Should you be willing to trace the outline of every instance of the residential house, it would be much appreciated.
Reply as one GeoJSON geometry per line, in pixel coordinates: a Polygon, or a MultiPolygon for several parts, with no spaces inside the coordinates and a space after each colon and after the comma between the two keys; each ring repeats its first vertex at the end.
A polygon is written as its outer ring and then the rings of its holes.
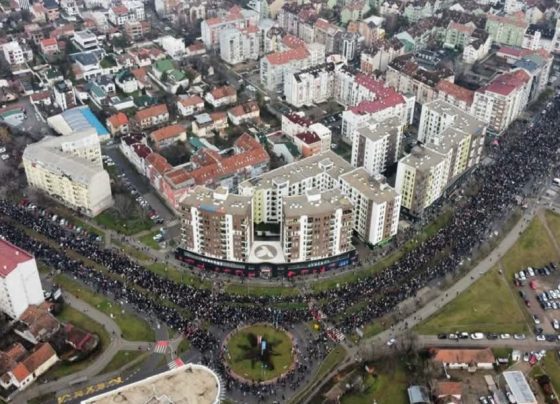
{"type": "Polygon", "coordinates": [[[432,349],[432,361],[442,365],[446,368],[452,370],[457,369],[468,370],[473,372],[479,369],[488,370],[494,369],[495,358],[490,348],[486,348],[482,349],[432,349]]]}
{"type": "Polygon", "coordinates": [[[192,131],[194,135],[201,137],[209,137],[215,132],[221,135],[224,129],[228,127],[227,113],[223,112],[214,112],[212,113],[203,113],[195,116],[192,125],[192,131]]]}
{"type": "Polygon", "coordinates": [[[204,100],[209,103],[212,107],[217,108],[224,106],[233,104],[237,102],[237,93],[236,89],[232,86],[226,85],[227,86],[218,87],[205,94],[204,100]]]}
{"type": "Polygon", "coordinates": [[[155,131],[150,134],[150,139],[154,145],[155,149],[160,149],[174,144],[180,141],[182,142],[186,142],[186,129],[183,125],[177,124],[173,124],[175,125],[166,126],[155,131]]]}
{"type": "Polygon", "coordinates": [[[248,101],[247,103],[241,104],[229,109],[227,113],[229,119],[233,126],[237,126],[249,121],[254,121],[259,119],[260,115],[260,109],[258,104],[254,101],[248,101]]]}
{"type": "Polygon", "coordinates": [[[47,38],[40,41],[40,49],[42,54],[48,57],[57,54],[59,51],[58,41],[56,39],[52,38],[47,38]]]}
{"type": "Polygon", "coordinates": [[[136,112],[134,120],[136,125],[140,130],[144,130],[150,128],[167,123],[169,120],[169,113],[166,104],[158,104],[140,110],[136,112]]]}
{"type": "Polygon", "coordinates": [[[129,121],[127,115],[122,112],[113,115],[108,118],[106,122],[107,128],[111,134],[111,136],[116,136],[125,135],[129,133],[129,121]]]}
{"type": "Polygon", "coordinates": [[[115,75],[115,84],[123,93],[127,94],[136,93],[139,89],[139,85],[138,81],[134,75],[132,74],[130,70],[126,69],[121,71],[115,75]]]}
{"type": "Polygon", "coordinates": [[[189,96],[179,98],[177,102],[177,109],[179,113],[182,117],[187,117],[204,110],[204,101],[201,97],[197,95],[189,96]]]}

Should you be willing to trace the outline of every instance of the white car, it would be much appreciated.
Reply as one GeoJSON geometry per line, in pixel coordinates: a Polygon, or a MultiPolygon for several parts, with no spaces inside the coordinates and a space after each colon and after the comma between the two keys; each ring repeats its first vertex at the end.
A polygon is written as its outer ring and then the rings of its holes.
{"type": "Polygon", "coordinates": [[[0,157],[1,159],[5,161],[5,160],[9,159],[9,155],[7,154],[2,154],[0,157]]]}
{"type": "Polygon", "coordinates": [[[396,343],[396,339],[395,338],[391,338],[391,339],[387,341],[387,346],[392,346],[396,343]]]}
{"type": "Polygon", "coordinates": [[[477,333],[472,333],[470,334],[470,338],[474,340],[480,340],[484,338],[484,334],[479,332],[475,332],[477,333]]]}
{"type": "Polygon", "coordinates": [[[535,275],[534,271],[532,267],[528,267],[527,270],[529,276],[534,277],[535,275]]]}
{"type": "Polygon", "coordinates": [[[5,147],[1,147],[0,149],[0,153],[6,153],[6,148],[5,147]]]}
{"type": "Polygon", "coordinates": [[[503,334],[500,334],[500,339],[511,339],[511,335],[507,333],[503,334]]]}
{"type": "Polygon", "coordinates": [[[552,325],[555,330],[559,330],[560,328],[560,323],[557,319],[553,319],[552,324],[552,325]]]}
{"type": "Polygon", "coordinates": [[[536,336],[536,341],[546,341],[546,339],[544,335],[541,334],[536,336]]]}
{"type": "Polygon", "coordinates": [[[527,337],[523,334],[514,334],[514,336],[513,336],[515,340],[525,340],[526,338],[527,337]]]}
{"type": "Polygon", "coordinates": [[[537,325],[539,325],[541,322],[537,315],[535,314],[532,315],[534,323],[537,325]]]}

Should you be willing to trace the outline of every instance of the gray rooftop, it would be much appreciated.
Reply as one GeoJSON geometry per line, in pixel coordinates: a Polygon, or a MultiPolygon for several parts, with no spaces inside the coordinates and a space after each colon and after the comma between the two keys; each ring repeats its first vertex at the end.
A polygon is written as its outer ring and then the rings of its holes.
{"type": "Polygon", "coordinates": [[[282,182],[286,181],[291,184],[298,183],[304,180],[318,175],[323,172],[328,174],[336,180],[343,174],[354,169],[346,160],[329,150],[325,152],[308,157],[298,161],[267,172],[256,178],[245,181],[240,185],[243,187],[253,187],[263,189],[270,188],[273,182],[282,182]]]}
{"type": "Polygon", "coordinates": [[[215,190],[210,189],[203,186],[196,186],[193,191],[188,193],[181,199],[180,203],[184,206],[192,206],[205,211],[225,214],[238,215],[250,215],[252,208],[252,198],[248,196],[243,196],[229,193],[227,189],[220,187],[215,190]]]}
{"type": "Polygon", "coordinates": [[[366,198],[376,203],[382,203],[392,201],[399,195],[396,190],[388,185],[382,178],[377,179],[369,175],[366,169],[361,167],[342,175],[340,179],[348,184],[353,188],[357,190],[366,198]]]}
{"type": "Polygon", "coordinates": [[[472,115],[465,112],[446,101],[438,99],[425,104],[423,107],[434,111],[440,114],[454,115],[455,117],[453,127],[464,132],[474,134],[482,133],[482,129],[487,125],[472,115]]]}
{"type": "Polygon", "coordinates": [[[509,389],[513,395],[515,399],[518,404],[529,404],[538,403],[525,377],[522,372],[518,371],[507,371],[503,372],[503,376],[507,384],[509,389]]]}
{"type": "Polygon", "coordinates": [[[374,142],[378,141],[386,137],[398,134],[402,125],[399,118],[395,117],[392,117],[379,122],[375,119],[370,120],[365,126],[357,130],[358,134],[362,137],[364,137],[374,142]]]}
{"type": "Polygon", "coordinates": [[[338,209],[351,209],[352,205],[349,199],[342,194],[340,190],[336,189],[329,190],[321,193],[318,189],[308,191],[305,195],[289,196],[283,198],[283,212],[286,217],[298,217],[303,215],[307,215],[311,216],[327,214],[338,209]]]}
{"type": "Polygon", "coordinates": [[[445,157],[441,154],[429,148],[422,146],[415,146],[409,155],[406,156],[399,161],[399,164],[404,164],[414,168],[420,171],[428,171],[432,168],[440,163],[445,160],[445,157]]]}
{"type": "Polygon", "coordinates": [[[437,139],[437,143],[430,143],[425,146],[429,147],[429,148],[438,152],[442,154],[446,154],[459,144],[462,140],[471,135],[461,131],[453,127],[450,127],[441,132],[437,139]]]}

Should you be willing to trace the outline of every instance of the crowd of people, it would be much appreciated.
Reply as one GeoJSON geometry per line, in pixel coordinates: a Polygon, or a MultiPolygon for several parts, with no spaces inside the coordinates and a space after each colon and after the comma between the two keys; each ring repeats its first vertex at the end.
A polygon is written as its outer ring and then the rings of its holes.
{"type": "MultiPolygon", "coordinates": [[[[45,215],[7,200],[0,200],[0,235],[29,252],[53,268],[75,277],[96,290],[133,306],[140,312],[157,318],[176,330],[184,330],[187,325],[200,319],[225,329],[231,329],[242,323],[269,321],[280,312],[282,325],[288,327],[296,323],[312,320],[306,305],[309,298],[321,303],[320,308],[343,332],[348,332],[388,313],[400,302],[415,295],[418,291],[432,281],[458,270],[461,264],[488,236],[493,225],[509,214],[519,197],[523,198],[538,190],[540,182],[558,167],[560,139],[555,133],[560,113],[560,100],[557,96],[533,123],[524,125],[518,132],[505,134],[500,140],[491,162],[480,166],[470,179],[478,191],[464,198],[455,209],[451,221],[431,237],[384,270],[354,282],[320,292],[307,292],[308,296],[243,296],[190,286],[156,274],[117,250],[105,247],[101,244],[71,231],[45,215]],[[23,232],[20,226],[25,226],[50,239],[52,243],[37,240],[23,232]],[[100,269],[69,257],[66,250],[71,250],[99,265],[100,269]]],[[[208,331],[196,330],[190,334],[196,348],[203,351],[217,345],[208,331]]],[[[298,378],[298,370],[291,379],[284,382],[291,383],[298,378]]]]}

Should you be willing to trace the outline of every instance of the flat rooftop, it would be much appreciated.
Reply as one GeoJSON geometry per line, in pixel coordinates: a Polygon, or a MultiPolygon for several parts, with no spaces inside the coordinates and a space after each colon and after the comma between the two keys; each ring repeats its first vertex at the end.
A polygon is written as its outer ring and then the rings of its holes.
{"type": "Polygon", "coordinates": [[[361,167],[343,175],[339,178],[348,184],[353,188],[359,191],[364,197],[377,203],[381,203],[393,201],[398,195],[397,191],[385,182],[370,176],[366,169],[361,167]]]}
{"type": "Polygon", "coordinates": [[[82,401],[82,404],[104,404],[127,403],[174,404],[216,404],[220,402],[221,386],[215,373],[207,367],[193,364],[188,364],[181,367],[149,377],[145,379],[82,401]]]}
{"type": "Polygon", "coordinates": [[[263,174],[256,178],[245,181],[240,184],[241,187],[253,187],[257,189],[263,189],[272,188],[272,183],[282,183],[286,182],[291,185],[316,176],[324,172],[330,175],[333,179],[337,179],[343,174],[354,169],[346,160],[331,151],[327,151],[303,159],[299,161],[289,164],[263,174]]]}
{"type": "Polygon", "coordinates": [[[401,162],[420,171],[427,171],[444,161],[445,157],[441,154],[427,147],[421,146],[417,146],[413,148],[410,154],[401,159],[399,165],[401,162]]]}
{"type": "Polygon", "coordinates": [[[248,196],[244,196],[236,194],[229,193],[227,189],[220,187],[215,190],[210,189],[203,186],[196,186],[192,191],[188,193],[180,200],[180,204],[184,206],[192,206],[204,211],[221,214],[242,215],[250,215],[252,207],[252,198],[248,196]]]}
{"type": "Polygon", "coordinates": [[[376,142],[388,136],[398,135],[401,129],[402,124],[400,122],[399,118],[395,117],[391,117],[380,122],[374,118],[369,121],[364,127],[358,129],[357,131],[359,135],[368,139],[372,141],[372,142],[376,142]]]}
{"type": "Polygon", "coordinates": [[[334,189],[322,192],[316,189],[312,189],[303,195],[287,196],[283,198],[283,212],[286,217],[313,216],[329,214],[339,209],[352,209],[352,205],[349,199],[344,195],[338,189],[334,189]]]}
{"type": "Polygon", "coordinates": [[[434,100],[434,101],[424,104],[423,108],[426,108],[435,112],[441,115],[445,114],[455,116],[452,127],[456,129],[467,133],[474,134],[481,133],[486,125],[481,121],[472,115],[465,112],[446,101],[442,100],[434,100]]]}

